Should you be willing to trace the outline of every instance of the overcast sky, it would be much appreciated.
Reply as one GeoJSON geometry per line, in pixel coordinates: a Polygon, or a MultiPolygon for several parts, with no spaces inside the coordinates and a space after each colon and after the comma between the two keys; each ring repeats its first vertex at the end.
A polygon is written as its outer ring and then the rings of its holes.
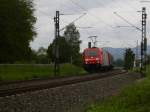
{"type": "MultiPolygon", "coordinates": [[[[97,46],[100,47],[133,47],[137,44],[136,43],[137,40],[141,41],[141,32],[132,27],[123,27],[119,28],[116,26],[131,26],[115,15],[114,12],[116,12],[123,17],[136,26],[141,28],[141,13],[136,11],[138,11],[142,10],[143,5],[147,8],[148,20],[147,18],[148,40],[148,44],[150,44],[150,36],[149,38],[150,32],[150,15],[149,17],[150,11],[150,2],[139,2],[142,0],[34,0],[35,7],[36,11],[35,10],[35,15],[37,18],[37,24],[36,22],[35,27],[37,34],[37,36],[31,44],[31,47],[36,50],[40,47],[44,47],[47,48],[54,38],[54,23],[53,19],[55,15],[56,10],[58,10],[63,14],[73,14],[71,15],[62,15],[60,18],[60,27],[62,28],[80,16],[84,13],[86,13],[86,15],[79,20],[74,23],[78,27],[91,27],[93,28],[85,29],[78,29],[80,33],[81,37],[80,38],[82,41],[81,48],[81,52],[84,48],[88,47],[87,46],[88,41],[90,41],[88,37],[90,36],[97,35],[98,37],[97,42],[98,40],[97,46]]],[[[60,33],[63,34],[63,32],[60,33]]]]}

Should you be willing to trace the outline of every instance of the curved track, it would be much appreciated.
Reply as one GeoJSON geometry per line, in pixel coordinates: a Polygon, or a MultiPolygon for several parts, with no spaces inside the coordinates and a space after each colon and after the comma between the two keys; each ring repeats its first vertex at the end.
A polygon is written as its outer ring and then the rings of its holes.
{"type": "Polygon", "coordinates": [[[21,94],[27,92],[35,91],[40,90],[51,88],[59,87],[60,86],[68,85],[78,83],[80,83],[88,81],[95,80],[107,77],[111,77],[115,75],[124,74],[128,72],[124,70],[115,70],[105,73],[99,73],[91,74],[83,76],[64,77],[58,77],[46,79],[31,80],[27,81],[22,81],[5,83],[4,85],[4,83],[0,85],[0,97],[8,96],[12,95],[21,94]]]}

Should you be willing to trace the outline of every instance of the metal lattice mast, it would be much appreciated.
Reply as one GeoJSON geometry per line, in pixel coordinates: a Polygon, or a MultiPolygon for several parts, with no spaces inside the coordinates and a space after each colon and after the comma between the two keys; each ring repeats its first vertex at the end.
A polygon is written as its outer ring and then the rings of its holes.
{"type": "Polygon", "coordinates": [[[146,31],[146,20],[147,18],[146,9],[144,6],[142,9],[142,36],[141,49],[141,71],[144,70],[146,71],[146,62],[147,48],[147,44],[146,31]]]}
{"type": "Polygon", "coordinates": [[[56,17],[54,17],[55,27],[55,38],[54,51],[55,58],[54,61],[55,61],[54,64],[54,72],[55,76],[58,75],[59,75],[59,48],[58,39],[60,36],[60,32],[59,27],[60,29],[59,25],[59,21],[60,17],[59,11],[56,11],[56,17]]]}

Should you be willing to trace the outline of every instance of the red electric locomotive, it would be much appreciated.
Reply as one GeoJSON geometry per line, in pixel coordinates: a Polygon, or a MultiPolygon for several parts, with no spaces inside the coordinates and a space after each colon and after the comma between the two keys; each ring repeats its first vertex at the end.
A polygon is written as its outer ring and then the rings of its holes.
{"type": "Polygon", "coordinates": [[[95,48],[88,48],[84,50],[83,55],[83,65],[85,69],[85,70],[90,71],[92,70],[93,72],[93,70],[112,69],[113,65],[113,56],[108,52],[100,48],[93,47],[95,48]]]}

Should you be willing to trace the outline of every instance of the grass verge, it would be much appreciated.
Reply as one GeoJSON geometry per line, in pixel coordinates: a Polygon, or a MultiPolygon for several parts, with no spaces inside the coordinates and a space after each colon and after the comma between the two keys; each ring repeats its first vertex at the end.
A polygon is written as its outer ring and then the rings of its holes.
{"type": "MultiPolygon", "coordinates": [[[[54,70],[52,65],[0,65],[0,81],[10,81],[23,80],[27,80],[35,78],[39,78],[54,77],[54,70]]],[[[83,68],[79,67],[69,64],[64,64],[60,65],[60,76],[67,76],[72,75],[70,76],[77,75],[82,75],[86,73],[83,68]]]]}
{"type": "Polygon", "coordinates": [[[117,96],[111,97],[110,99],[103,101],[105,102],[95,104],[90,106],[87,110],[86,112],[150,112],[150,66],[148,66],[147,73],[147,77],[144,79],[140,81],[139,81],[133,85],[122,90],[122,92],[117,96]]]}

